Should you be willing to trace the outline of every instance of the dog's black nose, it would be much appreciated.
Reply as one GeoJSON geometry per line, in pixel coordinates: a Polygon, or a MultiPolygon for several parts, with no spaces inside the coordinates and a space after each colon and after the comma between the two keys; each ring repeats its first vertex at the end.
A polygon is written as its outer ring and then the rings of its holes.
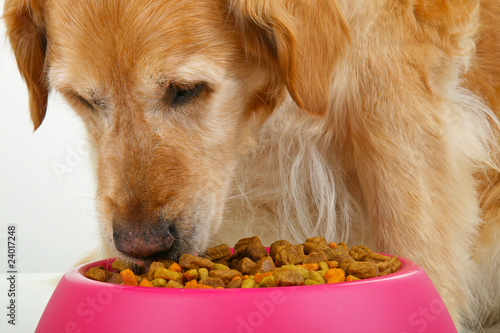
{"type": "Polygon", "coordinates": [[[174,235],[176,234],[174,224],[169,221],[164,221],[160,220],[152,226],[148,225],[141,225],[141,223],[133,223],[121,221],[113,221],[113,236],[115,245],[117,250],[123,253],[134,257],[138,257],[142,258],[157,254],[164,253],[168,251],[172,245],[175,239],[174,235]]]}

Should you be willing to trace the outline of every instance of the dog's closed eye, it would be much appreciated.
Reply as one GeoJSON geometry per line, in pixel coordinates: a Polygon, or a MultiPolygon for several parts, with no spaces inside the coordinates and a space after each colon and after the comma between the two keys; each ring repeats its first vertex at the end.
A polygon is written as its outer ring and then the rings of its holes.
{"type": "Polygon", "coordinates": [[[169,106],[177,107],[181,106],[198,97],[203,93],[208,90],[208,85],[205,81],[192,84],[187,84],[171,83],[166,90],[164,100],[169,106]]]}
{"type": "Polygon", "coordinates": [[[81,96],[81,95],[74,93],[73,96],[76,101],[80,104],[93,112],[95,112],[95,106],[90,102],[86,99],[81,96]]]}
{"type": "Polygon", "coordinates": [[[75,92],[69,92],[69,96],[80,105],[84,107],[93,112],[96,112],[98,108],[99,109],[106,109],[107,107],[106,103],[101,99],[100,99],[94,91],[91,91],[90,94],[91,97],[89,99],[84,97],[81,95],[75,92]]]}

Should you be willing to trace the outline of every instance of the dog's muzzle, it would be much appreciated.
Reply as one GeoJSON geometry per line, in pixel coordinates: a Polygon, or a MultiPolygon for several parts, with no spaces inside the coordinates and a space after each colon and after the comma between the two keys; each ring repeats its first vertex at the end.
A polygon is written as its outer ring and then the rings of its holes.
{"type": "Polygon", "coordinates": [[[175,225],[170,221],[160,220],[153,225],[141,225],[141,223],[133,223],[121,221],[113,221],[113,237],[115,246],[118,251],[131,256],[139,258],[143,258],[155,255],[160,255],[166,253],[172,246],[174,242],[176,233],[175,225]]]}

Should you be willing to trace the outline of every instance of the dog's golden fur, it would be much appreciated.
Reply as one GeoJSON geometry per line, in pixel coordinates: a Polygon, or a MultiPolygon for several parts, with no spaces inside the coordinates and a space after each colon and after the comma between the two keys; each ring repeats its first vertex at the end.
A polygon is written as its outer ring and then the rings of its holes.
{"type": "MultiPolygon", "coordinates": [[[[115,254],[117,227],[133,242],[135,233],[161,238],[153,233],[159,220],[174,223],[177,237],[168,255],[202,250],[215,236],[223,240],[254,233],[269,241],[280,237],[298,241],[320,234],[332,239],[369,243],[377,250],[410,258],[424,266],[441,294],[460,332],[493,329],[500,319],[500,175],[497,168],[498,122],[500,103],[500,0],[361,0],[195,0],[191,1],[5,0],[4,20],[20,71],[29,87],[31,116],[37,129],[44,117],[50,88],[61,93],[84,120],[97,153],[98,199],[104,243],[115,254]]],[[[145,253],[145,235],[129,253],[145,253]]]]}

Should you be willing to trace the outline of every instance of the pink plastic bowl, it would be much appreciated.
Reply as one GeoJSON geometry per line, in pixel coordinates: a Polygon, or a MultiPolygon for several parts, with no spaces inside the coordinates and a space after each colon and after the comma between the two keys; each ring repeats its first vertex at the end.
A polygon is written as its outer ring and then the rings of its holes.
{"type": "Polygon", "coordinates": [[[69,333],[88,332],[236,332],[240,333],[261,332],[304,332],[385,333],[433,332],[438,333],[457,332],[448,312],[438,293],[422,268],[410,260],[400,258],[402,263],[400,271],[384,277],[336,284],[293,287],[212,290],[148,288],[109,284],[88,279],[83,275],[90,267],[101,265],[110,268],[112,260],[103,260],[79,266],[65,274],[53,294],[38,324],[36,332],[65,332],[69,333]]]}

